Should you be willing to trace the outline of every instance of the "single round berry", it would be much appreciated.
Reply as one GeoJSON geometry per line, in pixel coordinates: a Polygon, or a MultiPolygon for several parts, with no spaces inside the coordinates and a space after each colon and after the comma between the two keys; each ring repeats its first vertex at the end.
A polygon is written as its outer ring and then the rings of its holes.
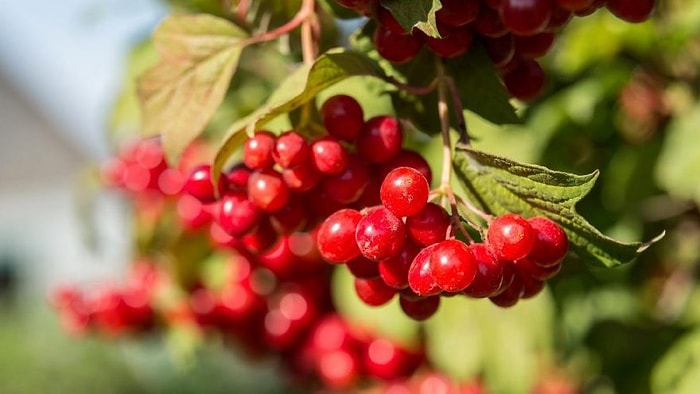
{"type": "Polygon", "coordinates": [[[300,165],[306,161],[309,154],[309,147],[303,136],[294,130],[290,130],[280,135],[277,139],[272,153],[274,161],[283,168],[289,168],[300,165]]]}
{"type": "Polygon", "coordinates": [[[655,4],[655,0],[608,0],[605,4],[608,9],[612,13],[619,18],[625,21],[635,23],[643,22],[649,18],[654,9],[655,4]]]}
{"type": "Polygon", "coordinates": [[[440,294],[442,290],[437,284],[431,272],[431,261],[432,254],[438,244],[433,244],[421,250],[416,256],[411,264],[408,274],[408,282],[411,290],[419,296],[427,296],[440,294]]]}
{"type": "Polygon", "coordinates": [[[527,299],[532,298],[538,294],[544,289],[545,285],[545,281],[530,277],[524,276],[520,276],[518,279],[522,284],[523,289],[520,298],[523,299],[527,299]]]}
{"type": "Polygon", "coordinates": [[[314,166],[321,174],[330,175],[338,174],[344,171],[347,165],[348,159],[348,152],[340,143],[338,139],[330,136],[315,139],[311,144],[311,160],[314,166]]]}
{"type": "Polygon", "coordinates": [[[285,169],[282,172],[282,178],[290,190],[297,192],[306,192],[314,188],[321,180],[321,174],[316,169],[310,161],[291,168],[285,169]]]}
{"type": "Polygon", "coordinates": [[[566,254],[568,250],[568,239],[566,234],[558,224],[549,219],[542,217],[534,217],[527,220],[535,232],[535,241],[532,249],[527,257],[534,263],[544,267],[548,267],[559,264],[566,254]]]}
{"type": "Polygon", "coordinates": [[[289,189],[282,178],[281,174],[274,170],[270,169],[257,170],[250,175],[248,183],[248,197],[259,210],[266,212],[275,212],[280,210],[287,202],[289,198],[289,189]]]}
{"type": "Polygon", "coordinates": [[[409,238],[417,244],[423,246],[427,246],[442,241],[446,239],[447,231],[450,224],[450,217],[446,210],[441,205],[430,202],[425,205],[422,210],[415,215],[411,216],[406,219],[406,229],[409,238]]]}
{"type": "Polygon", "coordinates": [[[477,264],[477,270],[476,275],[472,283],[464,290],[464,294],[476,298],[482,298],[494,296],[501,288],[504,277],[504,265],[502,261],[498,260],[489,247],[482,243],[477,243],[469,246],[473,256],[477,264]]]}
{"type": "Polygon", "coordinates": [[[361,255],[355,240],[355,234],[357,226],[362,218],[361,212],[351,209],[342,209],[329,216],[321,225],[318,230],[317,237],[317,243],[319,251],[324,260],[333,263],[345,263],[361,255]]]}
{"type": "Polygon", "coordinates": [[[498,259],[514,261],[523,258],[529,254],[532,249],[535,242],[535,233],[530,224],[522,216],[514,214],[504,214],[494,219],[490,224],[486,236],[488,244],[498,259]]]}
{"type": "Polygon", "coordinates": [[[247,189],[249,177],[252,171],[243,163],[239,163],[234,166],[223,175],[225,183],[225,191],[227,192],[231,191],[236,192],[244,191],[247,189]]]}
{"type": "Polygon", "coordinates": [[[471,28],[467,27],[454,27],[443,25],[438,27],[442,38],[436,38],[425,35],[423,38],[424,43],[432,52],[441,57],[446,58],[454,58],[467,52],[471,46],[473,39],[473,33],[471,28]]]}
{"type": "Polygon", "coordinates": [[[238,237],[251,231],[257,226],[260,216],[258,211],[254,204],[249,200],[245,194],[241,193],[225,195],[218,203],[217,222],[227,233],[235,237],[238,237]]]}
{"type": "MultiPolygon", "coordinates": [[[[186,179],[183,189],[185,192],[196,198],[203,203],[209,203],[216,200],[216,192],[211,177],[211,165],[200,165],[194,168],[186,179]]],[[[223,187],[224,183],[221,177],[218,184],[220,191],[223,187]]]]}
{"type": "Polygon", "coordinates": [[[430,268],[432,276],[439,287],[445,291],[455,293],[463,290],[472,283],[476,275],[478,265],[467,244],[459,240],[452,239],[439,242],[434,249],[430,258],[430,268]]]}
{"type": "Polygon", "coordinates": [[[414,301],[406,298],[400,298],[400,305],[405,314],[411,318],[418,321],[422,321],[426,320],[434,315],[439,307],[440,303],[440,296],[429,296],[427,297],[422,297],[414,301]]]}
{"type": "Polygon", "coordinates": [[[506,73],[503,77],[503,81],[509,93],[514,97],[526,101],[534,99],[541,94],[544,89],[545,83],[545,75],[543,70],[539,63],[530,59],[525,59],[518,62],[511,71],[506,73]]]}
{"type": "Polygon", "coordinates": [[[389,302],[393,298],[397,290],[385,284],[381,278],[369,279],[355,278],[354,283],[355,289],[358,296],[365,304],[372,306],[380,306],[389,302]]]}
{"type": "Polygon", "coordinates": [[[398,255],[390,259],[380,261],[378,265],[378,270],[381,277],[388,286],[398,289],[404,289],[408,287],[408,273],[412,263],[419,250],[417,246],[410,242],[406,242],[404,247],[398,255]]]}
{"type": "Polygon", "coordinates": [[[502,0],[500,8],[500,15],[504,25],[512,32],[519,35],[532,35],[543,31],[547,24],[551,15],[552,9],[552,0],[502,0]]]}
{"type": "Polygon", "coordinates": [[[409,167],[400,167],[393,170],[387,175],[382,184],[380,190],[380,197],[384,206],[398,217],[403,217],[412,216],[418,213],[424,208],[427,203],[430,190],[427,180],[419,171],[409,167]]]}
{"type": "Polygon", "coordinates": [[[522,282],[516,277],[509,286],[504,289],[501,293],[495,296],[490,297],[489,300],[496,305],[503,307],[509,307],[514,305],[518,302],[522,295],[524,290],[522,282]]]}
{"type": "Polygon", "coordinates": [[[365,189],[370,182],[372,177],[369,166],[359,157],[353,154],[349,156],[345,170],[339,174],[326,177],[323,181],[323,191],[332,199],[343,204],[350,204],[356,202],[362,195],[365,189]]]}
{"type": "Polygon", "coordinates": [[[441,0],[442,6],[436,13],[436,20],[444,24],[457,27],[469,24],[475,20],[478,14],[480,1],[478,0],[441,0]]]}
{"type": "Polygon", "coordinates": [[[533,59],[541,57],[548,53],[554,41],[555,35],[551,32],[545,32],[530,36],[515,36],[515,48],[518,55],[522,58],[526,58],[533,59]]]}
{"type": "Polygon", "coordinates": [[[423,44],[417,35],[405,34],[397,34],[386,28],[379,26],[374,33],[373,38],[376,49],[381,56],[391,62],[398,64],[405,63],[413,59],[421,49],[423,44]]]}
{"type": "Polygon", "coordinates": [[[274,160],[272,155],[275,145],[276,138],[275,135],[268,131],[258,131],[249,139],[245,142],[243,153],[243,161],[248,168],[253,169],[271,168],[274,164],[274,160]]]}
{"type": "Polygon", "coordinates": [[[353,141],[361,131],[364,123],[364,116],[362,108],[355,99],[347,95],[336,95],[327,99],[321,107],[321,113],[324,124],[328,134],[341,140],[349,141],[353,141]]]}
{"type": "Polygon", "coordinates": [[[368,161],[372,163],[381,163],[389,161],[396,156],[401,151],[401,147],[403,140],[403,133],[401,125],[397,118],[389,116],[378,116],[370,119],[366,122],[359,136],[356,144],[358,153],[368,161]]]}
{"type": "Polygon", "coordinates": [[[377,262],[397,256],[400,252],[405,242],[406,235],[404,223],[397,217],[387,209],[383,207],[378,207],[371,210],[358,222],[355,237],[358,247],[363,256],[369,259],[377,262]]]}

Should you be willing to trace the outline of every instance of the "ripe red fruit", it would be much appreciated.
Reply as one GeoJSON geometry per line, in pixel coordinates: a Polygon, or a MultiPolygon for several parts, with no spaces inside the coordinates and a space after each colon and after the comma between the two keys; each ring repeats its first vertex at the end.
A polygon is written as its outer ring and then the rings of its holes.
{"type": "Polygon", "coordinates": [[[436,16],[437,21],[449,26],[462,26],[470,23],[475,20],[478,14],[480,1],[476,0],[441,0],[442,8],[437,11],[436,16]]]}
{"type": "Polygon", "coordinates": [[[568,250],[568,239],[566,234],[558,224],[549,219],[542,217],[534,217],[527,220],[535,232],[535,241],[532,250],[527,256],[535,264],[545,267],[549,267],[559,264],[566,254],[568,250]]]}
{"type": "Polygon", "coordinates": [[[354,285],[358,297],[366,304],[372,306],[380,306],[389,302],[393,298],[396,293],[396,289],[390,287],[380,278],[369,279],[355,278],[354,285]]]}
{"type": "Polygon", "coordinates": [[[386,284],[397,289],[404,289],[408,287],[408,273],[414,258],[419,253],[419,248],[410,242],[406,242],[404,247],[398,255],[390,259],[380,261],[378,265],[379,274],[386,284]]]}
{"type": "Polygon", "coordinates": [[[356,202],[362,195],[365,189],[370,182],[372,176],[369,167],[364,160],[353,154],[349,156],[346,168],[339,174],[327,177],[323,181],[323,191],[333,200],[346,205],[356,202]]]}
{"type": "Polygon", "coordinates": [[[550,18],[552,10],[552,0],[503,0],[499,9],[501,18],[505,26],[512,32],[519,35],[532,35],[543,31],[547,24],[550,18]]]}
{"type": "Polygon", "coordinates": [[[476,275],[473,281],[464,291],[466,295],[476,298],[483,298],[495,295],[501,288],[504,277],[504,264],[499,260],[496,257],[488,246],[482,243],[477,243],[469,246],[473,256],[477,264],[477,270],[476,275]]]}
{"type": "Polygon", "coordinates": [[[432,181],[432,172],[430,166],[423,156],[417,152],[403,148],[396,156],[387,162],[382,163],[377,174],[382,181],[390,171],[399,167],[410,167],[419,171],[426,179],[429,185],[432,181]]]}
{"type": "Polygon", "coordinates": [[[486,37],[483,41],[487,53],[496,67],[502,67],[509,63],[513,58],[515,54],[515,42],[513,36],[510,34],[506,34],[500,37],[492,38],[486,37]]]}
{"type": "Polygon", "coordinates": [[[422,321],[427,319],[434,315],[439,307],[440,301],[440,296],[427,296],[415,300],[411,300],[407,298],[400,298],[400,305],[405,314],[411,318],[418,321],[422,321]]]}
{"type": "Polygon", "coordinates": [[[250,175],[248,183],[248,198],[259,210],[266,212],[274,212],[278,211],[286,205],[290,194],[289,189],[282,178],[281,174],[274,170],[270,169],[261,169],[254,172],[250,175]]]}
{"type": "Polygon", "coordinates": [[[384,206],[398,217],[412,216],[420,212],[427,203],[430,190],[428,183],[424,176],[417,170],[407,167],[400,167],[393,170],[387,175],[382,184],[380,190],[380,197],[384,206]]]}
{"type": "Polygon", "coordinates": [[[271,168],[274,164],[274,160],[272,154],[275,144],[276,136],[268,131],[258,131],[249,139],[245,143],[243,151],[243,161],[248,168],[253,169],[271,168]]]}
{"type": "Polygon", "coordinates": [[[513,69],[506,73],[503,77],[503,81],[509,93],[514,97],[525,101],[534,99],[541,94],[544,89],[545,83],[545,75],[543,69],[536,61],[528,59],[523,59],[516,64],[513,69]]]}
{"type": "Polygon", "coordinates": [[[274,244],[277,239],[277,234],[267,218],[264,217],[259,220],[258,226],[250,232],[241,237],[240,240],[241,245],[251,254],[258,255],[274,245],[274,244]]]}
{"type": "Polygon", "coordinates": [[[535,264],[531,259],[525,258],[517,260],[513,263],[516,273],[520,273],[524,276],[531,277],[543,281],[553,277],[561,270],[561,260],[556,264],[551,266],[545,267],[535,264]]]}
{"type": "Polygon", "coordinates": [[[450,224],[450,217],[446,210],[441,206],[435,203],[429,202],[423,208],[420,212],[406,219],[406,228],[409,238],[419,245],[426,246],[442,241],[446,239],[447,231],[450,224]]]}
{"type": "Polygon", "coordinates": [[[507,287],[499,294],[495,296],[490,297],[489,300],[496,305],[503,307],[509,307],[514,305],[518,302],[522,295],[524,290],[522,282],[516,277],[511,284],[507,287]]]}
{"type": "Polygon", "coordinates": [[[347,389],[353,386],[360,375],[361,371],[361,366],[357,354],[350,349],[340,348],[328,352],[322,353],[316,363],[317,370],[322,381],[327,387],[334,389],[347,389]]]}
{"type": "Polygon", "coordinates": [[[311,144],[311,160],[314,166],[321,174],[332,175],[338,174],[344,171],[347,165],[348,159],[348,154],[346,150],[335,137],[327,136],[314,140],[311,144]]]}
{"type": "Polygon", "coordinates": [[[367,279],[377,279],[380,275],[379,270],[378,263],[374,261],[368,259],[363,256],[359,256],[347,262],[346,265],[348,269],[354,277],[358,278],[367,279]]]}
{"type": "Polygon", "coordinates": [[[303,136],[294,130],[290,130],[282,134],[277,138],[272,154],[274,161],[283,168],[290,168],[301,164],[305,162],[309,154],[309,147],[303,136]]]}
{"type": "Polygon", "coordinates": [[[362,108],[355,99],[347,95],[336,95],[327,99],[321,107],[321,115],[328,134],[341,140],[350,141],[354,140],[360,132],[364,123],[364,116],[362,108]]]}
{"type": "Polygon", "coordinates": [[[390,31],[395,34],[404,35],[408,34],[400,24],[389,10],[383,7],[377,3],[376,14],[376,18],[380,25],[384,28],[390,31]]]}
{"type": "Polygon", "coordinates": [[[216,215],[217,223],[229,234],[235,237],[238,237],[249,232],[257,226],[259,221],[259,214],[257,209],[251,201],[249,201],[246,195],[242,193],[236,193],[225,196],[219,201],[216,215]]]}
{"type": "Polygon", "coordinates": [[[505,214],[495,218],[491,223],[487,231],[487,242],[497,258],[504,260],[515,260],[523,258],[529,254],[532,249],[535,242],[535,233],[530,224],[522,216],[514,214],[505,214]]]}
{"type": "Polygon", "coordinates": [[[554,41],[555,36],[554,33],[548,32],[544,32],[531,36],[515,36],[515,48],[518,55],[522,58],[527,58],[532,59],[544,56],[550,49],[554,41]]]}
{"type": "Polygon", "coordinates": [[[439,242],[434,249],[430,258],[430,268],[432,276],[439,287],[445,291],[455,293],[463,290],[473,282],[477,272],[477,263],[468,245],[459,240],[452,239],[439,242]]]}
{"type": "Polygon", "coordinates": [[[405,34],[397,34],[386,28],[380,26],[374,31],[373,39],[376,49],[381,56],[391,62],[399,64],[408,62],[414,58],[420,50],[423,44],[417,35],[405,34]]]}
{"type": "Polygon", "coordinates": [[[361,213],[352,209],[342,209],[329,216],[321,225],[318,230],[317,237],[317,243],[319,251],[324,260],[333,263],[345,263],[359,256],[360,252],[355,240],[355,234],[357,226],[362,217],[361,213]]]}
{"type": "MultiPolygon", "coordinates": [[[[191,171],[185,182],[183,190],[204,203],[209,203],[216,200],[216,192],[211,177],[211,166],[204,164],[196,167],[191,171]]],[[[223,183],[221,179],[218,183],[220,191],[223,187],[223,183]]]]}
{"type": "Polygon", "coordinates": [[[282,172],[283,179],[290,190],[298,192],[306,192],[314,188],[321,180],[321,175],[311,163],[312,162],[306,162],[292,168],[284,169],[282,172]]]}
{"type": "Polygon", "coordinates": [[[397,217],[387,209],[383,207],[379,207],[372,210],[358,222],[355,237],[358,247],[362,255],[373,261],[379,261],[388,259],[397,256],[400,252],[404,245],[406,236],[404,223],[397,217]]]}
{"type": "Polygon", "coordinates": [[[225,182],[225,192],[234,191],[234,192],[245,191],[247,187],[249,177],[252,171],[243,163],[239,163],[233,167],[223,175],[225,182]]]}
{"type": "Polygon", "coordinates": [[[573,11],[566,10],[556,6],[552,9],[552,14],[549,21],[545,31],[551,32],[555,32],[559,30],[565,26],[571,19],[573,15],[573,11]]]}
{"type": "Polygon", "coordinates": [[[593,4],[594,0],[555,0],[556,4],[563,9],[571,11],[577,11],[585,9],[593,4]]]}
{"type": "Polygon", "coordinates": [[[372,163],[381,163],[386,162],[397,156],[400,151],[403,140],[403,133],[401,125],[397,118],[390,116],[377,116],[368,120],[365,124],[356,142],[358,153],[368,161],[372,163]]]}
{"type": "Polygon", "coordinates": [[[448,58],[456,57],[465,53],[469,50],[473,41],[473,33],[471,28],[467,27],[455,27],[443,25],[438,27],[442,38],[436,38],[425,35],[423,38],[424,43],[432,52],[441,57],[448,58]]]}
{"type": "Polygon", "coordinates": [[[502,36],[508,33],[508,29],[504,25],[497,10],[482,5],[479,12],[477,19],[473,22],[472,26],[475,32],[483,36],[494,38],[502,36]]]}
{"type": "Polygon", "coordinates": [[[605,5],[610,11],[612,13],[619,18],[628,22],[637,23],[642,22],[648,19],[653,11],[655,4],[655,0],[608,0],[605,5]]]}
{"type": "Polygon", "coordinates": [[[410,352],[400,347],[396,343],[384,338],[376,338],[367,344],[363,359],[366,372],[371,376],[385,380],[393,380],[409,374],[417,367],[422,358],[421,354],[410,352]]]}
{"type": "Polygon", "coordinates": [[[408,282],[411,290],[419,296],[427,296],[440,294],[442,290],[437,284],[431,272],[431,258],[434,250],[438,244],[433,244],[421,250],[416,256],[411,264],[408,274],[408,282]]]}

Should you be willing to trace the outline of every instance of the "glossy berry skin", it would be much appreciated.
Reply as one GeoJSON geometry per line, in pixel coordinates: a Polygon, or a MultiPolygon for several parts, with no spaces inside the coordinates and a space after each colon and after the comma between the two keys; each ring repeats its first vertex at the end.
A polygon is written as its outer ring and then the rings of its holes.
{"type": "Polygon", "coordinates": [[[358,154],[371,163],[383,163],[388,161],[397,156],[401,149],[403,138],[403,133],[401,125],[397,118],[389,116],[378,116],[370,119],[366,122],[356,142],[358,154]]]}
{"type": "Polygon", "coordinates": [[[445,291],[455,293],[463,290],[472,283],[476,275],[478,266],[476,261],[468,245],[461,241],[454,239],[439,242],[434,249],[430,258],[430,268],[432,276],[439,287],[445,291]]]}
{"type": "Polygon", "coordinates": [[[489,247],[482,243],[477,243],[469,246],[477,265],[477,270],[476,275],[473,281],[468,287],[464,289],[464,294],[474,298],[483,298],[493,296],[500,290],[504,277],[504,266],[502,262],[498,260],[489,247]]]}
{"type": "Polygon", "coordinates": [[[226,195],[219,201],[216,218],[219,225],[229,234],[235,237],[241,236],[249,232],[257,226],[260,216],[258,211],[254,204],[249,200],[245,194],[240,193],[226,195]]]}
{"type": "Polygon", "coordinates": [[[270,169],[262,169],[252,173],[248,181],[248,197],[255,206],[262,211],[267,212],[276,212],[283,208],[287,203],[290,194],[289,189],[282,178],[281,174],[274,170],[270,169]]]}
{"type": "Polygon", "coordinates": [[[274,164],[274,160],[272,155],[275,145],[276,138],[275,135],[268,131],[258,131],[249,139],[245,143],[243,151],[243,161],[248,168],[253,169],[271,168],[274,164]]]}
{"type": "Polygon", "coordinates": [[[283,169],[282,173],[282,177],[285,183],[291,191],[300,192],[306,192],[317,186],[321,180],[321,175],[310,161],[291,168],[283,169]]]}
{"type": "Polygon", "coordinates": [[[374,43],[377,50],[380,55],[387,60],[393,63],[400,64],[405,63],[413,59],[421,49],[423,44],[417,35],[403,34],[397,34],[386,28],[379,26],[375,31],[373,37],[374,43]]]}
{"type": "Polygon", "coordinates": [[[403,217],[412,216],[418,213],[424,208],[427,203],[430,190],[427,180],[419,171],[409,167],[400,167],[393,170],[387,175],[382,184],[380,190],[380,198],[384,206],[398,217],[403,217]]]}
{"type": "Polygon", "coordinates": [[[323,259],[331,263],[345,263],[360,256],[360,252],[355,241],[355,234],[357,226],[362,218],[362,214],[356,210],[350,209],[342,209],[329,216],[320,226],[317,233],[317,243],[319,251],[323,259]]]}
{"type": "Polygon", "coordinates": [[[365,189],[370,182],[372,177],[369,166],[359,157],[353,154],[348,157],[348,161],[345,169],[340,174],[326,177],[323,181],[323,191],[333,200],[346,205],[356,202],[362,195],[365,189]]]}
{"type": "Polygon", "coordinates": [[[406,219],[406,229],[409,238],[417,244],[423,246],[431,245],[446,239],[447,231],[450,224],[450,217],[446,210],[441,206],[435,203],[429,202],[423,208],[420,212],[406,219]]]}
{"type": "Polygon", "coordinates": [[[348,159],[348,154],[346,149],[340,144],[339,140],[333,137],[328,136],[316,139],[311,144],[311,161],[319,173],[326,175],[333,175],[338,174],[344,171],[347,165],[348,159]]]}
{"type": "Polygon", "coordinates": [[[547,25],[551,15],[552,7],[552,0],[502,0],[500,8],[500,15],[504,25],[512,32],[519,35],[531,35],[539,33],[543,31],[547,25]]]}
{"type": "Polygon", "coordinates": [[[422,297],[416,300],[410,300],[406,298],[400,298],[400,305],[405,314],[414,320],[421,321],[426,320],[434,315],[439,307],[440,303],[440,296],[429,296],[427,297],[422,297]]]}
{"type": "Polygon", "coordinates": [[[442,290],[437,284],[431,272],[431,260],[432,254],[438,244],[434,244],[422,249],[416,256],[411,264],[408,274],[408,282],[411,290],[419,296],[427,296],[441,294],[442,290]]]}
{"type": "Polygon", "coordinates": [[[635,23],[643,22],[649,18],[654,9],[655,4],[655,0],[608,0],[606,6],[610,12],[619,18],[625,21],[635,23]]]}
{"type": "Polygon", "coordinates": [[[277,139],[272,154],[274,161],[283,168],[290,168],[302,164],[307,160],[309,153],[309,146],[302,135],[295,131],[291,130],[281,134],[277,139]]]}
{"type": "Polygon", "coordinates": [[[503,82],[510,95],[521,100],[529,101],[535,98],[541,94],[545,86],[545,75],[543,69],[535,60],[525,59],[517,63],[514,68],[503,76],[503,82]]]}
{"type": "Polygon", "coordinates": [[[522,216],[515,214],[506,214],[495,218],[490,224],[486,236],[488,245],[499,259],[512,261],[526,257],[532,249],[535,242],[535,233],[530,224],[522,216]]]}
{"type": "MultiPolygon", "coordinates": [[[[186,180],[183,188],[184,192],[193,196],[203,203],[209,203],[216,200],[216,191],[212,182],[211,175],[211,165],[199,165],[192,170],[186,180]]],[[[222,178],[218,183],[220,191],[224,185],[222,178]]]]}
{"type": "Polygon", "coordinates": [[[408,287],[408,273],[415,256],[419,253],[419,248],[411,242],[406,242],[401,252],[396,256],[390,259],[380,261],[378,265],[379,274],[386,284],[397,289],[404,289],[408,287]]]}
{"type": "Polygon", "coordinates": [[[429,164],[422,155],[415,151],[406,149],[402,149],[395,157],[381,165],[378,173],[380,178],[383,180],[390,171],[399,167],[410,167],[419,171],[426,179],[429,185],[432,181],[432,172],[429,164]]]}
{"type": "Polygon", "coordinates": [[[396,294],[396,289],[392,288],[385,284],[381,278],[369,279],[355,278],[354,283],[355,289],[358,296],[365,304],[372,306],[380,306],[389,302],[396,294]]]}
{"type": "Polygon", "coordinates": [[[542,217],[534,217],[527,220],[535,232],[535,241],[532,249],[528,256],[531,261],[536,264],[545,267],[549,267],[559,264],[566,254],[568,250],[568,239],[566,234],[558,224],[549,219],[542,217]]]}
{"type": "Polygon", "coordinates": [[[350,141],[354,140],[360,132],[364,123],[364,118],[363,109],[355,99],[347,95],[336,95],[327,99],[321,107],[321,115],[326,129],[330,135],[341,140],[350,141]]]}
{"type": "Polygon", "coordinates": [[[473,34],[471,29],[467,27],[458,27],[444,26],[445,25],[438,27],[442,38],[436,38],[425,35],[423,38],[424,43],[432,52],[441,57],[446,58],[454,58],[467,52],[471,46],[473,39],[473,34]]]}
{"type": "Polygon", "coordinates": [[[358,222],[355,237],[358,247],[363,256],[369,259],[377,262],[397,256],[403,247],[406,239],[405,226],[401,220],[384,207],[379,207],[372,210],[368,213],[358,222]]]}
{"type": "Polygon", "coordinates": [[[478,14],[480,1],[476,0],[441,0],[442,8],[436,12],[436,20],[444,24],[456,27],[466,25],[474,21],[478,14]]]}

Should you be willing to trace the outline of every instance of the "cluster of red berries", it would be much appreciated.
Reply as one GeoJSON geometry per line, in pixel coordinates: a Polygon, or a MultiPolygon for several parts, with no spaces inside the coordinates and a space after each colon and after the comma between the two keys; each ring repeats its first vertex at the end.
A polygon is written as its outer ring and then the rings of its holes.
{"type": "Polygon", "coordinates": [[[655,6],[655,0],[441,0],[442,7],[436,12],[437,27],[442,38],[433,38],[416,29],[412,32],[405,31],[389,10],[384,8],[375,0],[336,0],[339,4],[375,18],[378,24],[373,37],[377,50],[382,57],[394,63],[404,63],[413,59],[424,46],[440,57],[451,58],[467,53],[475,40],[483,44],[502,78],[504,84],[512,96],[524,100],[533,99],[541,93],[545,84],[544,72],[536,59],[545,55],[551,48],[557,31],[564,27],[573,16],[586,16],[604,6],[621,19],[631,22],[640,22],[649,18],[655,6]]]}
{"type": "Polygon", "coordinates": [[[159,274],[151,263],[141,261],[132,265],[132,270],[127,282],[119,286],[102,286],[91,291],[85,291],[75,287],[64,287],[59,289],[53,294],[52,301],[54,307],[58,310],[63,327],[73,335],[82,335],[88,332],[96,332],[110,337],[114,337],[126,334],[143,332],[152,328],[155,322],[155,317],[151,302],[156,283],[159,279],[159,274]]]}

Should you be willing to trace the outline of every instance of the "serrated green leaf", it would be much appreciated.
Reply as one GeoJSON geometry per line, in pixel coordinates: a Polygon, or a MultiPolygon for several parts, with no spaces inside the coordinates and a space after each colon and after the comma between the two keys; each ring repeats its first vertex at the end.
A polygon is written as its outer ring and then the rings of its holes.
{"type": "Polygon", "coordinates": [[[227,20],[206,14],[199,15],[173,15],[162,22],[155,32],[153,38],[154,44],[160,55],[159,63],[147,71],[139,80],[139,93],[143,115],[143,134],[148,135],[161,134],[165,151],[170,161],[175,161],[187,145],[203,131],[207,123],[221,103],[224,97],[237,66],[242,50],[246,33],[227,20]]]}
{"type": "Polygon", "coordinates": [[[213,167],[213,178],[217,179],[223,168],[230,157],[252,133],[277,116],[290,112],[313,98],[321,91],[339,82],[355,76],[370,76],[385,79],[385,74],[375,61],[360,53],[338,48],[327,52],[320,56],[312,65],[303,65],[291,74],[272,94],[265,104],[254,112],[231,125],[226,133],[226,137],[217,152],[213,167]]]}
{"type": "Polygon", "coordinates": [[[410,1],[398,0],[380,0],[380,5],[390,11],[405,31],[410,32],[414,27],[422,31],[429,36],[437,38],[441,37],[437,27],[435,14],[442,6],[440,0],[414,0],[410,1]]]}
{"type": "Polygon", "coordinates": [[[559,223],[566,232],[572,249],[591,265],[606,267],[614,267],[631,261],[664,234],[647,243],[624,243],[603,234],[576,212],[575,204],[592,189],[597,177],[597,172],[582,176],[550,170],[541,166],[518,163],[508,159],[481,152],[467,146],[457,145],[453,165],[456,174],[472,203],[496,215],[513,212],[528,216],[545,216],[559,223]]]}
{"type": "Polygon", "coordinates": [[[447,73],[453,78],[457,86],[463,106],[474,113],[495,124],[519,124],[521,121],[510,102],[510,98],[499,79],[492,62],[482,47],[478,45],[474,45],[465,56],[461,56],[446,62],[447,73]]]}

